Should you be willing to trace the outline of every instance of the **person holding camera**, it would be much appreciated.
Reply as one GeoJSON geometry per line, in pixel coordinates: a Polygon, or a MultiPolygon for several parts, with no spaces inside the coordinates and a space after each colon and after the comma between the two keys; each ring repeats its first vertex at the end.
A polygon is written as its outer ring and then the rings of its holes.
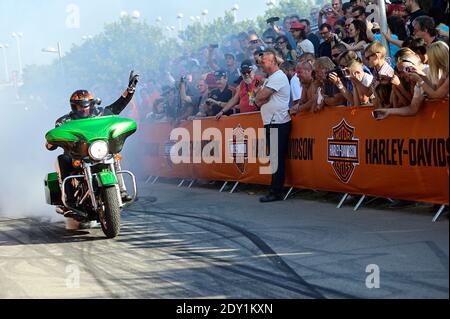
{"type": "Polygon", "coordinates": [[[314,65],[315,77],[315,81],[317,88],[315,104],[312,108],[312,112],[317,112],[321,111],[324,107],[329,106],[336,106],[343,105],[346,100],[342,92],[345,88],[343,85],[338,87],[331,79],[338,74],[335,65],[330,58],[326,57],[321,57],[316,60],[314,65]]]}
{"type": "Polygon", "coordinates": [[[330,4],[325,5],[320,11],[318,17],[318,24],[319,26],[323,24],[323,17],[325,16],[326,19],[325,23],[329,24],[332,28],[333,27],[336,21],[343,16],[342,7],[342,0],[332,0],[331,6],[330,4]]]}
{"type": "Polygon", "coordinates": [[[333,34],[331,25],[325,23],[321,25],[320,24],[319,31],[320,35],[323,39],[324,40],[319,46],[318,53],[318,57],[327,57],[331,59],[332,57],[332,48],[343,41],[334,33],[333,34]]]}

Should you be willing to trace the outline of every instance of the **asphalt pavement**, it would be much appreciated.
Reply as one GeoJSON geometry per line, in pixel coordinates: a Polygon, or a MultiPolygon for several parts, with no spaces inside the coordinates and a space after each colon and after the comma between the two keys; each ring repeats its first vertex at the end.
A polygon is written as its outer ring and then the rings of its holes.
{"type": "Polygon", "coordinates": [[[331,195],[324,193],[315,194],[315,199],[309,192],[300,192],[287,201],[264,204],[259,203],[256,192],[243,187],[233,194],[218,191],[219,187],[208,185],[178,188],[175,183],[160,182],[153,185],[140,184],[140,199],[122,214],[123,223],[120,236],[112,240],[105,239],[100,229],[67,231],[63,222],[51,222],[34,218],[12,218],[0,215],[0,298],[231,298],[235,299],[378,298],[449,298],[449,229],[447,212],[437,223],[432,223],[433,211],[428,207],[418,207],[390,210],[373,206],[364,206],[355,213],[351,204],[336,209],[337,201],[324,198],[331,195]],[[151,202],[151,196],[157,197],[157,202],[151,202]]]}

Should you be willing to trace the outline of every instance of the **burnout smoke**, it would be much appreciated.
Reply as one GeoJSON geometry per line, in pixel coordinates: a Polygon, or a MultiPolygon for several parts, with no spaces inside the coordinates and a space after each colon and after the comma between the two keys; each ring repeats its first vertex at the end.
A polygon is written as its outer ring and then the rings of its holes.
{"type": "Polygon", "coordinates": [[[45,175],[49,172],[54,171],[54,164],[55,158],[59,152],[48,152],[44,146],[46,132],[54,127],[54,120],[58,115],[37,102],[18,102],[13,94],[6,94],[3,90],[0,94],[4,116],[2,122],[2,134],[0,134],[0,144],[2,148],[0,159],[1,174],[0,183],[0,216],[15,218],[32,217],[55,221],[60,219],[52,207],[45,203],[44,181],[45,175]]]}

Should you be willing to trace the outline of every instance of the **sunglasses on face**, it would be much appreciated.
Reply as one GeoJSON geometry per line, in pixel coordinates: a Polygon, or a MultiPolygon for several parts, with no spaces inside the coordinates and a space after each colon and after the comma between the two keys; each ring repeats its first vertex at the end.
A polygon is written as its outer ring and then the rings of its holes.
{"type": "Polygon", "coordinates": [[[248,42],[251,44],[257,44],[258,42],[258,40],[252,40],[248,42]]]}
{"type": "Polygon", "coordinates": [[[324,36],[330,33],[331,32],[327,31],[325,32],[320,32],[320,35],[323,36],[324,36]]]}
{"type": "Polygon", "coordinates": [[[332,54],[332,57],[335,58],[339,57],[340,53],[335,53],[337,54],[332,54]]]}
{"type": "Polygon", "coordinates": [[[367,56],[365,56],[365,59],[368,60],[372,57],[376,55],[376,53],[372,53],[374,54],[371,54],[367,56]]]}
{"type": "Polygon", "coordinates": [[[247,72],[243,72],[241,73],[245,76],[247,76],[251,75],[251,71],[245,71],[247,72]]]}
{"type": "Polygon", "coordinates": [[[285,41],[281,41],[276,43],[279,45],[281,45],[287,43],[285,41]]]}

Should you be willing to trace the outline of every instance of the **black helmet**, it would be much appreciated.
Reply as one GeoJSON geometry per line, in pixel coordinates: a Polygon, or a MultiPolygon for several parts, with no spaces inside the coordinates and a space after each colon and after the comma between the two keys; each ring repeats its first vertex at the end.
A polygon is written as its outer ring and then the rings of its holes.
{"type": "Polygon", "coordinates": [[[81,107],[85,108],[89,106],[91,107],[95,105],[96,101],[93,94],[86,90],[77,90],[72,94],[70,98],[70,102],[71,108],[73,112],[77,112],[77,106],[81,106],[81,107]]]}

